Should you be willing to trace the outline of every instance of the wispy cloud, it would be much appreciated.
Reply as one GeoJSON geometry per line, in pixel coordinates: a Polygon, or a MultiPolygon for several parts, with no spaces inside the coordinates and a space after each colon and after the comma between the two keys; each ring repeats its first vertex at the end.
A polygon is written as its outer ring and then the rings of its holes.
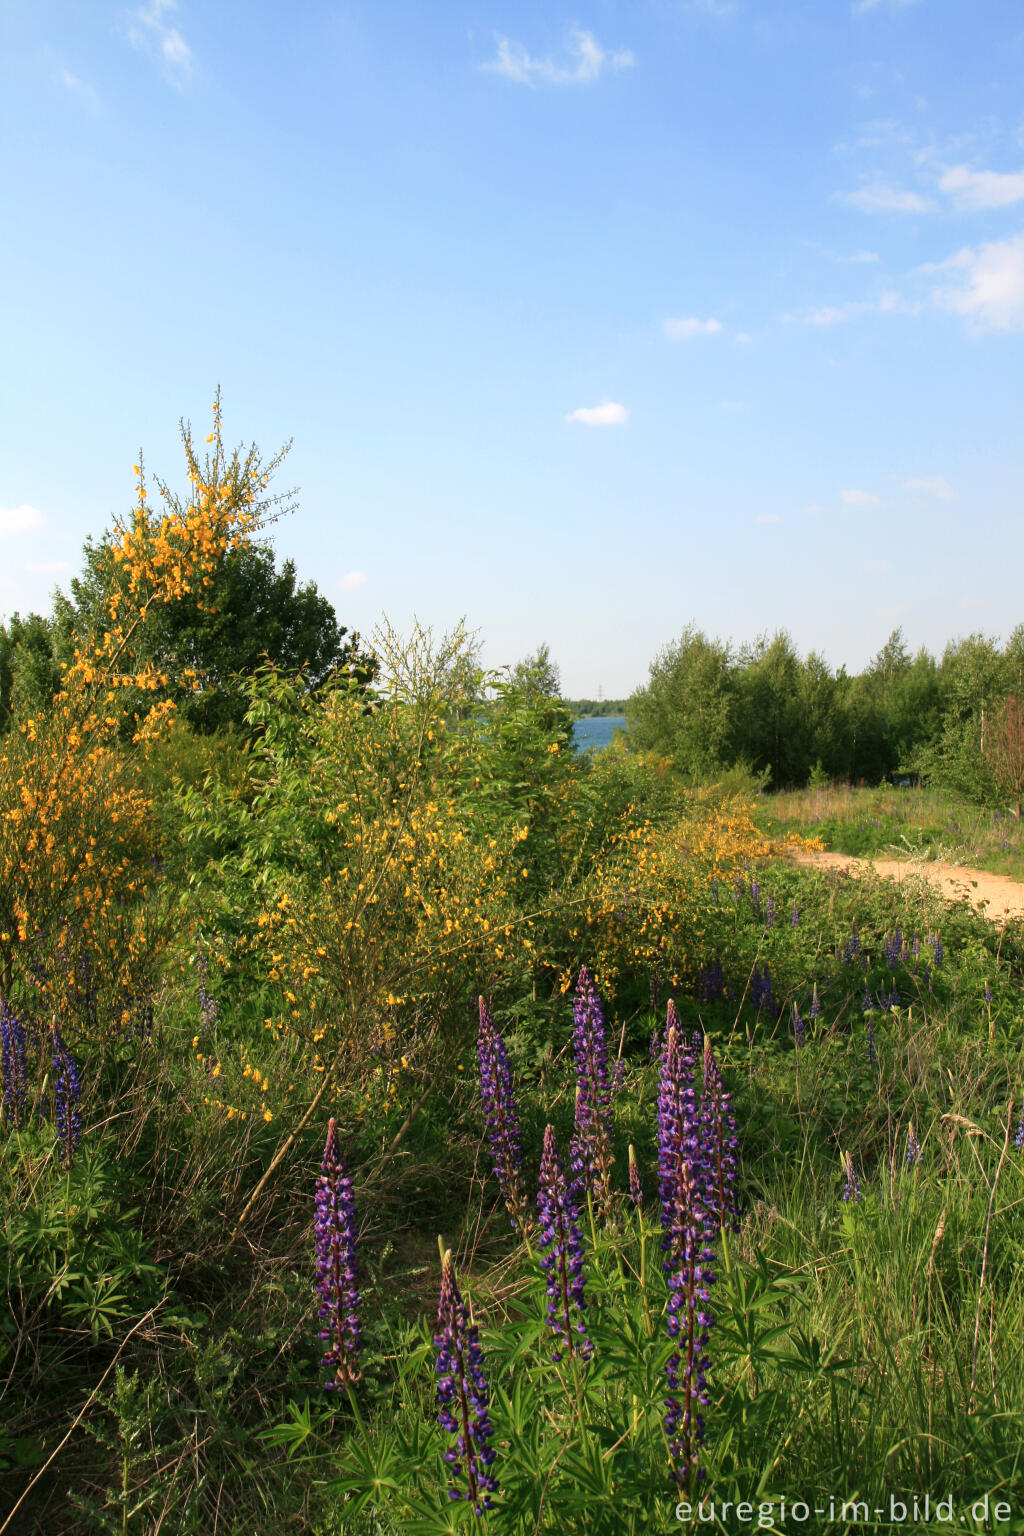
{"type": "Polygon", "coordinates": [[[861,264],[878,263],[881,259],[878,253],[873,252],[869,250],[864,250],[850,255],[838,258],[843,262],[861,264]]]}
{"type": "Polygon", "coordinates": [[[595,407],[580,407],[565,416],[565,421],[572,423],[579,423],[589,426],[615,426],[625,424],[629,417],[629,410],[620,403],[607,401],[595,407]]]}
{"type": "Polygon", "coordinates": [[[942,263],[921,268],[923,272],[942,275],[950,280],[932,289],[932,302],[938,307],[962,316],[973,330],[1024,330],[1024,232],[1005,240],[991,242],[976,248],[965,247],[942,263]]]}
{"type": "Polygon", "coordinates": [[[862,15],[877,10],[904,10],[915,4],[918,0],[854,0],[851,11],[855,15],[862,15]]]}
{"type": "Polygon", "coordinates": [[[903,488],[912,495],[937,499],[943,501],[954,500],[955,492],[944,476],[922,476],[906,478],[903,483],[903,488]]]}
{"type": "Polygon", "coordinates": [[[356,590],[366,585],[368,580],[367,574],[360,570],[351,570],[340,577],[337,583],[338,588],[346,590],[356,590]]]}
{"type": "Polygon", "coordinates": [[[75,75],[66,68],[59,72],[58,78],[68,91],[89,111],[94,114],[98,114],[102,110],[99,95],[92,86],[75,75]]]}
{"type": "Polygon", "coordinates": [[[12,508],[0,508],[0,538],[9,538],[40,529],[44,523],[43,515],[38,509],[28,504],[23,504],[12,508]]]}
{"type": "Polygon", "coordinates": [[[770,513],[772,514],[764,514],[760,515],[756,518],[756,522],[761,525],[770,525],[782,523],[782,517],[778,514],[770,513]]]}
{"type": "Polygon", "coordinates": [[[876,495],[861,489],[853,488],[841,492],[841,500],[845,506],[863,508],[881,506],[881,499],[876,495]]]}
{"type": "Polygon", "coordinates": [[[148,4],[142,6],[129,17],[129,39],[134,47],[150,50],[156,49],[163,61],[168,78],[174,83],[180,85],[192,74],[193,58],[190,48],[179,30],[166,19],[176,11],[176,0],[149,0],[148,4]]]}
{"type": "Polygon", "coordinates": [[[712,316],[704,320],[694,317],[667,319],[664,323],[664,331],[666,336],[673,340],[687,340],[702,336],[717,334],[722,331],[722,324],[712,316]]]}
{"type": "Polygon", "coordinates": [[[971,169],[964,164],[948,168],[941,176],[938,183],[940,190],[950,196],[956,208],[963,211],[976,211],[1010,206],[1024,199],[1024,171],[1009,173],[971,169]]]}
{"type": "Polygon", "coordinates": [[[919,193],[908,189],[896,187],[886,182],[873,182],[851,192],[839,194],[839,200],[860,211],[870,213],[919,213],[931,211],[934,206],[931,200],[919,193]]]}
{"type": "Polygon", "coordinates": [[[549,58],[532,57],[523,44],[496,34],[497,57],[481,66],[486,70],[500,74],[517,83],[531,86],[584,84],[597,80],[605,70],[616,71],[634,66],[634,55],[627,49],[605,49],[589,31],[576,27],[569,32],[567,52],[573,63],[559,64],[549,58]]]}

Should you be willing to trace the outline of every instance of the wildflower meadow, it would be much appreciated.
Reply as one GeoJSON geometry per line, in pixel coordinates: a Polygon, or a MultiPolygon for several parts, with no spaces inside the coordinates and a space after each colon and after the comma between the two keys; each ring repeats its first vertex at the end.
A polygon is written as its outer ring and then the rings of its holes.
{"type": "Polygon", "coordinates": [[[0,1167],[5,1306],[0,1317],[0,1533],[313,1532],[334,1536],[674,1531],[682,1527],[848,1530],[929,1499],[950,1518],[905,1516],[903,1528],[1024,1532],[1024,930],[943,900],[927,885],[799,867],[787,856],[801,839],[736,786],[682,783],[665,757],[621,748],[576,755],[567,709],[527,675],[482,671],[465,634],[383,629],[318,685],[268,659],[232,684],[246,700],[243,725],[204,735],[182,719],[182,701],[211,690],[200,668],[146,640],[160,613],[209,598],[220,570],[274,518],[270,461],[225,449],[218,401],[204,457],[183,429],[188,490],[151,505],[140,464],[133,512],[104,545],[104,600],[68,646],[52,705],[14,718],[0,741],[0,1167]]]}

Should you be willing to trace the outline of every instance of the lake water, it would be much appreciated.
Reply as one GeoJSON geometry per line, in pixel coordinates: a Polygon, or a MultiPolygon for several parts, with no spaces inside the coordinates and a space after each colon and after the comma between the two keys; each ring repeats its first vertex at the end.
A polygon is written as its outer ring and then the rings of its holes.
{"type": "Polygon", "coordinates": [[[584,751],[590,749],[598,750],[610,745],[614,731],[625,726],[625,716],[599,716],[585,718],[575,721],[573,727],[576,751],[584,751]]]}

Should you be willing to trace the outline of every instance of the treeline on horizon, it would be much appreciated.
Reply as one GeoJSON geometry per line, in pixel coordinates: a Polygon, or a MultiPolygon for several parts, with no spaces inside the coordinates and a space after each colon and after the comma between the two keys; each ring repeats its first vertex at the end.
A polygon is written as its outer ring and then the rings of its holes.
{"type": "MultiPolygon", "coordinates": [[[[862,673],[833,670],[817,651],[801,657],[785,630],[737,648],[690,625],[652,661],[647,683],[625,700],[564,699],[556,666],[546,644],[507,672],[511,688],[558,701],[565,723],[588,716],[626,715],[628,748],[668,757],[681,778],[696,784],[735,770],[752,775],[763,788],[791,788],[829,780],[874,784],[898,778],[920,779],[981,802],[1020,804],[1024,782],[1024,623],[1003,644],[978,632],[950,642],[938,659],[923,648],[911,654],[898,628],[862,673]]],[[[202,735],[242,729],[249,702],[245,681],[268,660],[287,673],[302,671],[311,690],[339,674],[363,688],[375,678],[376,660],[338,621],[333,606],[312,583],[299,583],[291,561],[279,568],[269,543],[248,543],[221,560],[205,602],[185,601],[152,616],[141,646],[145,661],[176,672],[190,667],[201,685],[170,690],[185,725],[202,735]]],[[[93,629],[111,579],[109,537],[85,545],[82,568],[66,595],[56,592],[51,615],[14,616],[0,627],[0,735],[13,720],[46,710],[73,655],[77,637],[93,629]]],[[[127,718],[151,700],[122,700],[127,718]]]]}
{"type": "Polygon", "coordinates": [[[980,801],[1009,800],[1019,807],[1024,774],[1024,623],[1017,626],[1004,644],[979,632],[950,642],[939,659],[923,648],[911,654],[898,628],[862,673],[833,670],[818,652],[802,658],[784,630],[741,647],[707,635],[691,624],[652,661],[648,683],[634,692],[625,706],[630,745],[670,756],[678,772],[695,783],[739,767],[778,789],[828,780],[875,784],[893,778],[919,778],[980,801]]]}

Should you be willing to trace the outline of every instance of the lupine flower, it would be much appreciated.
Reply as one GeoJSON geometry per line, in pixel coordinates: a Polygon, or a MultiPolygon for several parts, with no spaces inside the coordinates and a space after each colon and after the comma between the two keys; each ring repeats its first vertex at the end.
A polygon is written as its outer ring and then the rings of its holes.
{"type": "Polygon", "coordinates": [[[794,1001],[794,1021],[793,1025],[794,1041],[797,1049],[801,1049],[805,1043],[805,1023],[800,1014],[796,1003],[794,1001]]]}
{"type": "Polygon", "coordinates": [[[791,918],[791,926],[794,928],[799,925],[799,908],[796,899],[794,899],[792,907],[791,918]]]}
{"type": "Polygon", "coordinates": [[[855,925],[851,925],[851,934],[845,946],[842,957],[844,963],[851,964],[861,951],[861,942],[856,930],[855,925]]]}
{"type": "Polygon", "coordinates": [[[739,1231],[738,1212],[735,1187],[737,1169],[737,1147],[736,1126],[731,1104],[731,1095],[725,1091],[722,1075],[714,1058],[710,1037],[703,1038],[703,1090],[700,1111],[702,1143],[707,1164],[706,1193],[713,1206],[713,1213],[720,1228],[730,1225],[734,1233],[739,1231]]]}
{"type": "Polygon", "coordinates": [[[812,1001],[810,1011],[810,1017],[813,1020],[819,1017],[822,1012],[816,981],[813,986],[812,1001]]]}
{"type": "Polygon", "coordinates": [[[356,1216],[352,1184],[342,1158],[336,1124],[333,1116],[329,1121],[320,1175],[317,1179],[315,1201],[316,1289],[320,1299],[318,1315],[324,1325],[317,1336],[329,1345],[321,1363],[323,1370],[333,1370],[334,1376],[323,1383],[328,1390],[352,1385],[359,1381],[358,1356],[360,1338],[356,1216]]]}
{"type": "Polygon", "coordinates": [[[865,987],[865,991],[863,996],[861,1005],[862,1013],[866,1013],[872,1010],[875,1006],[875,1001],[869,987],[865,987]]]}
{"type": "Polygon", "coordinates": [[[766,899],[765,910],[765,927],[770,928],[774,927],[775,911],[774,899],[770,893],[766,899]]]}
{"type": "Polygon", "coordinates": [[[549,1124],[545,1131],[539,1181],[538,1204],[540,1227],[541,1266],[547,1280],[547,1323],[555,1334],[558,1345],[552,1357],[557,1363],[565,1349],[572,1356],[588,1359],[593,1348],[586,1332],[582,1239],[579,1226],[579,1215],[559,1157],[554,1129],[549,1124]]]}
{"type": "Polygon", "coordinates": [[[933,950],[934,966],[937,967],[941,965],[943,958],[943,948],[941,935],[935,935],[933,942],[933,950]]]}
{"type": "Polygon", "coordinates": [[[984,991],[985,1000],[986,1004],[990,1006],[993,1000],[993,995],[988,981],[986,979],[984,991]]]}
{"type": "Polygon", "coordinates": [[[471,1322],[457,1284],[450,1250],[443,1253],[440,1300],[434,1344],[438,1352],[436,1363],[439,1427],[456,1437],[455,1445],[443,1453],[452,1479],[447,1491],[450,1501],[466,1500],[477,1515],[494,1507],[490,1495],[497,1491],[497,1483],[490,1469],[496,1456],[490,1442],[493,1432],[489,1416],[489,1399],[477,1329],[471,1322]],[[460,1485],[460,1476],[465,1477],[465,1486],[460,1485]]]}
{"type": "Polygon", "coordinates": [[[26,1077],[26,1044],[24,1027],[6,1000],[0,999],[0,1059],[2,1063],[4,1116],[18,1127],[27,1109],[28,1099],[26,1077]]]}
{"type": "Polygon", "coordinates": [[[889,1010],[898,1009],[901,1005],[900,996],[894,980],[888,1001],[889,1010]]]}
{"type": "Polygon", "coordinates": [[[480,1076],[481,1096],[496,1178],[513,1224],[523,1229],[526,1221],[527,1200],[524,1180],[520,1130],[511,1069],[504,1039],[498,1031],[482,997],[479,997],[479,1029],[477,1050],[480,1076]]]}
{"type": "Polygon", "coordinates": [[[52,1026],[52,1056],[55,1091],[55,1129],[62,1151],[62,1158],[67,1168],[71,1168],[73,1156],[81,1137],[81,1113],[79,1107],[81,1088],[79,1070],[76,1060],[67,1049],[55,1021],[52,1026]]]}
{"type": "Polygon", "coordinates": [[[759,908],[760,888],[756,876],[751,878],[750,891],[753,909],[756,915],[759,908]]]}
{"type": "Polygon", "coordinates": [[[908,1169],[912,1169],[923,1159],[923,1150],[916,1136],[915,1126],[912,1122],[909,1128],[906,1152],[906,1160],[908,1169]]]}
{"type": "Polygon", "coordinates": [[[199,981],[198,995],[201,1029],[206,1034],[211,1032],[218,1016],[219,1006],[216,998],[211,995],[208,988],[209,974],[209,956],[203,951],[198,958],[199,981]]]}
{"type": "Polygon", "coordinates": [[[878,1054],[873,1025],[869,1017],[866,1027],[866,1057],[868,1066],[876,1066],[878,1059],[878,1054]]]}
{"type": "Polygon", "coordinates": [[[920,952],[920,941],[916,933],[912,942],[912,953],[915,963],[915,968],[920,952]]]}
{"type": "Polygon", "coordinates": [[[700,1475],[698,1465],[705,1427],[701,1409],[709,1403],[707,1383],[709,1331],[714,1321],[706,1310],[714,1277],[711,1246],[716,1225],[712,1202],[707,1193],[707,1165],[697,1117],[693,1084],[693,1062],[671,1004],[662,1054],[658,1097],[659,1184],[662,1212],[664,1265],[668,1281],[667,1326],[670,1338],[678,1343],[668,1363],[665,1427],[678,1484],[685,1489],[694,1474],[700,1475]]]}
{"type": "Polygon", "coordinates": [[[643,1191],[634,1149],[630,1144],[628,1151],[629,1185],[629,1196],[632,1203],[638,1210],[642,1209],[644,1201],[643,1191]]]}
{"type": "Polygon", "coordinates": [[[1024,1150],[1024,1106],[1022,1106],[1021,1116],[1015,1136],[1015,1145],[1018,1150],[1024,1150]]]}
{"type": "Polygon", "coordinates": [[[574,1002],[574,1030],[573,1041],[577,1080],[575,1129],[571,1149],[571,1165],[581,1190],[592,1195],[605,1216],[610,1216],[612,1199],[610,1172],[612,1161],[612,1127],[605,1027],[600,998],[585,967],[581,967],[574,1002]]]}
{"type": "Polygon", "coordinates": [[[904,946],[901,928],[897,926],[892,936],[886,936],[883,942],[883,954],[890,967],[894,969],[897,965],[902,955],[904,946]]]}
{"type": "Polygon", "coordinates": [[[861,1183],[853,1167],[852,1156],[847,1150],[841,1154],[841,1162],[845,1180],[842,1198],[846,1202],[860,1203],[863,1199],[861,1183]]]}

